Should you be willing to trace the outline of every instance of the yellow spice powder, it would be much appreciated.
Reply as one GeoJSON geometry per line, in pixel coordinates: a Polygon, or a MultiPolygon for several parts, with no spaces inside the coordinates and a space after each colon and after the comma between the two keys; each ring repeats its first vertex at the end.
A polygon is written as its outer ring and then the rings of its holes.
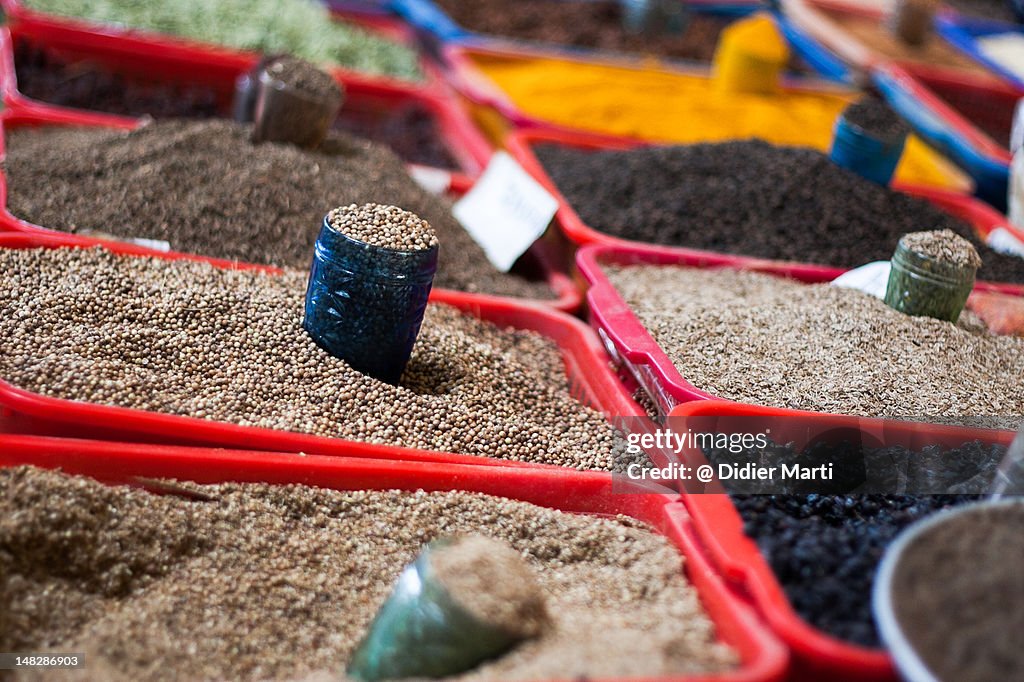
{"type": "MultiPolygon", "coordinates": [[[[634,137],[661,142],[689,144],[756,137],[778,145],[809,146],[826,152],[830,148],[835,119],[857,95],[849,90],[817,91],[788,89],[777,95],[735,93],[716,88],[712,79],[697,72],[666,71],[656,60],[636,68],[583,61],[498,55],[481,52],[467,52],[473,63],[502,90],[526,116],[577,129],[634,137]]],[[[969,192],[970,180],[950,163],[912,135],[896,172],[897,180],[969,192]]]]}

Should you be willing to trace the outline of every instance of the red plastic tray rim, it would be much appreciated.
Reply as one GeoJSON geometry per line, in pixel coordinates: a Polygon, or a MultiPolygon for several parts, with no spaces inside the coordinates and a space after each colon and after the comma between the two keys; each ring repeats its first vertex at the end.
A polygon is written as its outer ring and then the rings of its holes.
{"type": "MultiPolygon", "coordinates": [[[[543,167],[533,150],[534,145],[548,143],[588,150],[625,150],[659,145],[654,142],[619,136],[603,135],[546,127],[542,128],[525,128],[511,132],[506,139],[507,149],[525,169],[558,200],[557,223],[568,239],[577,246],[596,245],[643,249],[653,245],[607,235],[588,226],[575,210],[543,167]]],[[[988,205],[972,197],[947,190],[904,183],[894,183],[893,189],[930,201],[948,213],[968,222],[983,239],[997,227],[1006,229],[1024,243],[1024,231],[988,205]]],[[[737,262],[780,263],[806,273],[812,273],[822,281],[833,279],[848,269],[827,265],[772,261],[753,257],[735,256],[679,247],[657,247],[671,252],[696,253],[725,256],[737,262]]],[[[1000,292],[1015,295],[1024,295],[1024,285],[1010,283],[980,282],[976,285],[979,290],[1000,292]]]]}
{"type": "MultiPolygon", "coordinates": [[[[62,433],[71,426],[88,430],[100,430],[105,437],[135,439],[142,435],[168,442],[229,446],[285,451],[355,456],[388,459],[506,467],[557,468],[553,466],[509,461],[483,457],[372,444],[220,422],[49,397],[21,389],[0,379],[0,403],[17,414],[28,415],[46,425],[46,433],[62,433]]],[[[644,412],[610,368],[607,355],[591,329],[579,319],[549,308],[497,297],[488,297],[443,290],[433,290],[430,300],[455,306],[466,313],[502,326],[533,330],[547,337],[560,347],[572,394],[609,417],[639,417],[642,424],[647,422],[644,412]]],[[[116,253],[153,256],[158,258],[204,260],[184,255],[155,253],[129,245],[70,239],[65,235],[0,233],[0,248],[51,248],[100,246],[116,253]]]]}
{"type": "Polygon", "coordinates": [[[687,574],[722,639],[737,649],[741,659],[741,667],[726,674],[655,678],[650,682],[768,682],[782,679],[788,664],[788,652],[757,618],[750,606],[734,595],[704,558],[684,507],[677,497],[651,494],[613,494],[611,475],[534,469],[501,470],[446,464],[442,465],[353,458],[96,442],[26,436],[0,436],[0,466],[34,465],[92,477],[109,484],[140,484],[132,477],[181,479],[209,484],[229,481],[311,485],[341,490],[370,489],[393,489],[438,491],[465,490],[515,499],[572,513],[605,515],[624,514],[645,522],[667,538],[680,550],[687,574]]]}
{"type": "MultiPolygon", "coordinates": [[[[953,107],[945,102],[924,81],[938,82],[954,87],[963,87],[965,80],[961,74],[948,73],[941,69],[919,65],[902,65],[890,63],[878,66],[877,71],[889,77],[922,106],[949,127],[979,153],[997,162],[1008,166],[1013,158],[1007,149],[979,128],[953,107]]],[[[998,81],[984,84],[984,88],[1001,95],[1011,94],[1020,97],[1024,97],[1024,93],[1005,83],[998,81]]],[[[977,84],[968,82],[969,87],[977,87],[977,84]]]]}
{"type": "MultiPolygon", "coordinates": [[[[831,666],[872,679],[889,679],[895,676],[889,655],[883,650],[848,643],[815,628],[796,613],[771,568],[754,541],[743,533],[743,520],[726,494],[706,494],[702,495],[684,495],[684,502],[692,518],[694,528],[712,563],[727,581],[749,595],[772,629],[801,657],[807,658],[819,665],[831,666]]],[[[885,435],[878,440],[888,445],[901,445],[915,451],[932,444],[954,447],[975,440],[1008,446],[1016,435],[1012,431],[981,429],[871,418],[863,418],[748,405],[725,401],[714,400],[687,403],[674,408],[671,417],[735,417],[778,418],[782,426],[793,421],[824,424],[829,428],[854,428],[863,433],[885,435]]]]}

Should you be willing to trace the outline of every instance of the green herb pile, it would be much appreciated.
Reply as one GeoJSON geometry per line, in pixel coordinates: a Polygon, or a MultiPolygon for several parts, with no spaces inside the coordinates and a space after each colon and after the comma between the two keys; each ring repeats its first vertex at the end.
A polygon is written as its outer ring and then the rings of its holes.
{"type": "Polygon", "coordinates": [[[269,53],[288,52],[314,62],[339,65],[358,71],[412,80],[423,78],[414,52],[402,45],[373,36],[362,30],[331,20],[328,9],[315,0],[157,0],[25,0],[25,4],[33,10],[133,28],[159,32],[240,49],[269,53]]]}

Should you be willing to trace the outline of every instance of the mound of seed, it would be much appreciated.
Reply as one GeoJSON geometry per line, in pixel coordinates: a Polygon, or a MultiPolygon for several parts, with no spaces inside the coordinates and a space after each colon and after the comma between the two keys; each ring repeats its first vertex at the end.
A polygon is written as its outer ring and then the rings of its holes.
{"type": "Polygon", "coordinates": [[[865,96],[844,109],[843,116],[847,122],[856,126],[875,137],[884,140],[893,140],[911,132],[910,127],[885,101],[873,96],[865,96]]]}
{"type": "Polygon", "coordinates": [[[971,243],[950,230],[911,233],[903,237],[900,241],[907,249],[937,261],[960,267],[978,267],[982,264],[981,259],[976,250],[971,243]]]}
{"type": "Polygon", "coordinates": [[[415,348],[399,388],[363,375],[321,349],[301,327],[307,274],[297,271],[278,276],[213,268],[205,263],[116,256],[101,249],[60,249],[56,250],[0,250],[0,269],[5,285],[0,292],[0,377],[22,388],[56,397],[316,435],[513,460],[550,463],[585,469],[609,469],[620,442],[600,413],[577,402],[570,393],[561,356],[555,344],[535,333],[501,329],[442,305],[429,305],[415,348]]]}
{"type": "Polygon", "coordinates": [[[341,88],[331,76],[310,62],[296,57],[284,56],[273,60],[265,69],[267,74],[277,80],[295,89],[319,98],[331,98],[341,94],[341,88]]]}
{"type": "Polygon", "coordinates": [[[984,263],[977,276],[982,280],[1024,282],[1024,259],[995,252],[978,239],[970,226],[933,206],[930,202],[890,190],[833,164],[825,154],[808,148],[780,147],[756,140],[712,144],[593,152],[548,145],[537,146],[536,153],[547,171],[587,225],[602,232],[627,239],[777,259],[853,267],[875,260],[889,260],[902,234],[925,230],[950,229],[974,243],[984,263]]]}
{"type": "MultiPolygon", "coordinates": [[[[161,495],[30,468],[0,470],[0,595],[4,597],[6,627],[0,630],[0,648],[6,651],[54,649],[85,652],[88,665],[79,680],[263,680],[298,679],[317,674],[335,680],[402,569],[432,539],[458,533],[479,533],[510,544],[534,570],[550,609],[551,623],[541,636],[457,679],[576,679],[707,674],[734,668],[736,653],[716,642],[714,629],[681,569],[681,557],[665,539],[627,517],[601,518],[565,513],[517,501],[467,492],[335,491],[306,487],[257,484],[191,485],[207,502],[161,495]]],[[[74,671],[46,671],[46,680],[73,678],[74,671]]]]}
{"type": "Polygon", "coordinates": [[[868,495],[836,496],[756,495],[734,496],[733,500],[744,522],[744,532],[756,542],[797,613],[813,625],[841,639],[861,645],[876,647],[880,644],[871,613],[871,591],[875,572],[886,549],[901,531],[912,523],[936,511],[977,499],[970,495],[900,496],[868,495]]]}
{"type": "Polygon", "coordinates": [[[335,230],[352,239],[375,246],[398,251],[423,251],[439,245],[438,239],[429,223],[412,213],[393,206],[383,206],[371,203],[360,206],[353,204],[333,209],[328,215],[328,223],[335,230]]]}
{"type": "Polygon", "coordinates": [[[337,205],[374,203],[399,206],[428,220],[445,247],[441,249],[435,287],[534,298],[551,298],[547,285],[496,271],[480,248],[451,215],[449,203],[422,190],[408,175],[403,164],[393,153],[381,146],[346,136],[329,137],[316,153],[286,145],[250,143],[249,128],[227,121],[186,121],[162,120],[129,132],[70,128],[18,129],[8,132],[4,168],[8,179],[8,208],[19,217],[50,228],[72,232],[91,230],[122,236],[167,240],[175,250],[256,263],[307,269],[324,215],[337,205]]]}
{"type": "MultiPolygon", "coordinates": [[[[59,105],[136,117],[147,115],[157,118],[178,117],[200,118],[229,117],[232,93],[223,87],[219,89],[197,82],[194,74],[175,80],[163,79],[156,83],[132,73],[115,73],[91,62],[72,60],[22,39],[15,48],[15,62],[18,90],[27,97],[59,105]]],[[[414,104],[398,107],[361,102],[358,98],[344,102],[334,125],[335,129],[388,146],[407,162],[457,171],[459,165],[450,152],[436,123],[436,117],[421,106],[414,104]]]]}
{"type": "Polygon", "coordinates": [[[610,280],[679,371],[692,384],[717,396],[746,403],[868,416],[903,417],[1003,417],[1016,424],[1024,413],[1024,338],[995,336],[965,313],[956,325],[930,318],[908,316],[861,292],[829,285],[808,285],[778,277],[748,272],[651,266],[608,267],[610,280]]]}

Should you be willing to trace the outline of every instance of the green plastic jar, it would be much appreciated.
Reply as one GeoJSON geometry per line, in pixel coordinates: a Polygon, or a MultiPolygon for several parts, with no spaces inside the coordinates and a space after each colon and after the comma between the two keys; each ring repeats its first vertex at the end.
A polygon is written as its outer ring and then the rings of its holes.
{"type": "Polygon", "coordinates": [[[951,231],[945,230],[940,232],[916,233],[902,237],[891,259],[891,268],[884,302],[894,309],[912,316],[927,316],[951,322],[957,321],[973,288],[976,272],[982,262],[971,244],[951,231]],[[920,248],[921,237],[934,236],[933,242],[942,238],[960,250],[959,258],[950,258],[937,255],[934,249],[920,248]]]}

